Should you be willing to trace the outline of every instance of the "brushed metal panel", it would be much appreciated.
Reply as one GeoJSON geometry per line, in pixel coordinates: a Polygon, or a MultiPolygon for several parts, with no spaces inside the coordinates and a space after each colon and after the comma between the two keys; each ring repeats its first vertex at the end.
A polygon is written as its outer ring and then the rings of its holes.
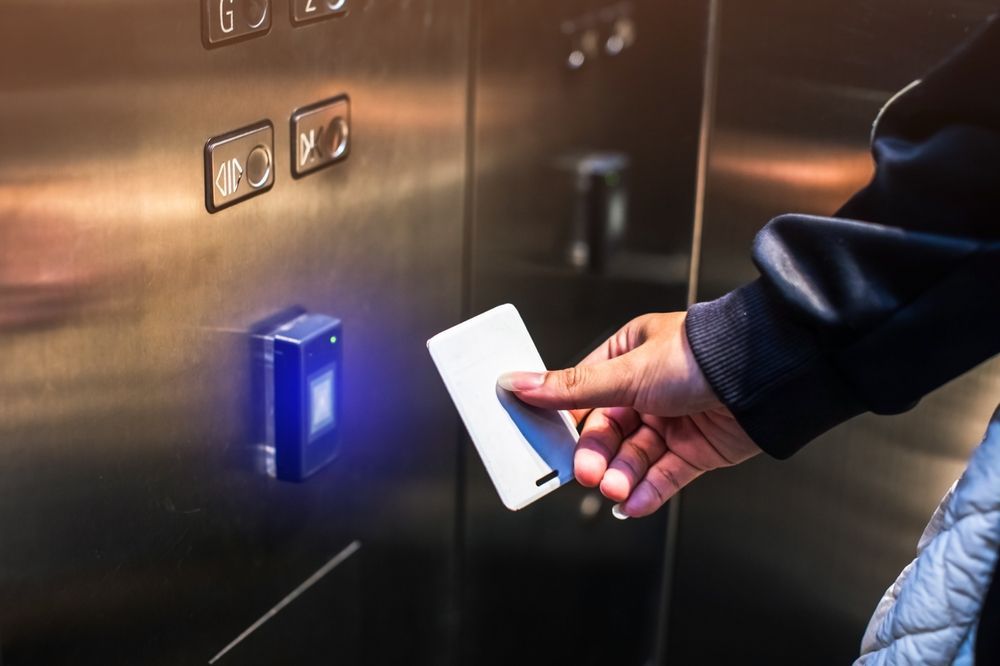
{"type": "MultiPolygon", "coordinates": [[[[916,541],[934,506],[961,470],[1000,396],[1000,363],[993,361],[926,398],[917,409],[901,417],[861,417],[825,435],[787,463],[758,459],[740,467],[708,475],[685,492],[680,527],[676,590],[671,611],[670,659],[678,663],[845,663],[856,656],[864,626],[883,590],[914,554],[916,541]]],[[[748,255],[753,234],[771,217],[786,212],[830,214],[871,176],[868,136],[877,110],[893,94],[941,58],[996,7],[986,2],[790,2],[741,3],[721,0],[716,102],[710,134],[698,298],[710,299],[756,276],[748,255]]]]}
{"type": "MultiPolygon", "coordinates": [[[[478,3],[475,97],[475,174],[471,242],[470,315],[508,301],[517,305],[548,367],[569,365],[635,314],[683,308],[685,304],[700,109],[705,5],[700,2],[634,2],[494,0],[478,3]],[[591,205],[590,166],[602,160],[615,163],[613,188],[626,161],[627,221],[619,250],[610,261],[570,263],[569,239],[589,236],[573,233],[578,211],[591,205]]],[[[653,518],[620,522],[610,516],[610,505],[598,493],[570,484],[517,514],[503,509],[477,457],[468,455],[466,494],[466,624],[463,628],[463,663],[486,664],[525,663],[640,664],[652,655],[659,630],[660,583],[667,512],[653,518]]],[[[618,197],[596,196],[598,202],[618,201],[618,197]]]]}
{"type": "Polygon", "coordinates": [[[264,626],[244,664],[263,661],[287,644],[290,657],[314,663],[334,657],[346,663],[440,662],[448,660],[454,547],[456,419],[422,342],[460,317],[468,29],[467,7],[460,1],[355,2],[348,17],[292,29],[286,2],[275,2],[272,30],[264,36],[209,51],[202,46],[199,3],[158,0],[14,1],[0,9],[0,340],[7,354],[0,376],[0,636],[5,664],[202,664],[355,538],[362,549],[300,599],[316,613],[287,608],[299,621],[264,626]],[[339,460],[303,485],[258,476],[248,459],[250,373],[244,331],[250,323],[295,303],[343,318],[345,328],[343,441],[339,460]],[[296,182],[289,176],[287,132],[275,132],[275,182],[271,192],[209,216],[205,209],[202,152],[206,139],[265,117],[283,128],[293,109],[347,91],[352,103],[352,156],[344,163],[296,182]]]}

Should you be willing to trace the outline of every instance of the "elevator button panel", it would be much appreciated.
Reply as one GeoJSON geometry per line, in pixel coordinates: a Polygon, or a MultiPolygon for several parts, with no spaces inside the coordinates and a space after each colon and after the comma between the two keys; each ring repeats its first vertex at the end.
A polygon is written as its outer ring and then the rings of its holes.
{"type": "Polygon", "coordinates": [[[346,15],[349,0],[290,0],[290,11],[292,24],[298,25],[316,20],[346,15]]]}
{"type": "Polygon", "coordinates": [[[297,178],[346,158],[350,148],[350,101],[345,94],[296,110],[291,117],[290,128],[292,175],[297,178]]]}
{"type": "Polygon", "coordinates": [[[266,120],[211,139],[207,142],[204,153],[206,206],[211,213],[269,190],[274,183],[274,131],[271,122],[266,120]]]}
{"type": "Polygon", "coordinates": [[[208,48],[212,48],[236,41],[266,34],[270,30],[272,19],[271,0],[202,0],[202,37],[204,45],[208,48]]]}

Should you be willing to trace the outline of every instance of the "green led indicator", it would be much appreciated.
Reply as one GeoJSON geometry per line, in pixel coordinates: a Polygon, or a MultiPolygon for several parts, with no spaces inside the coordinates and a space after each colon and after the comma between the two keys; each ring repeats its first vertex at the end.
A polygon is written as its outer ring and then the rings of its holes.
{"type": "Polygon", "coordinates": [[[331,336],[330,339],[330,343],[332,344],[336,344],[338,340],[337,336],[331,336]]]}

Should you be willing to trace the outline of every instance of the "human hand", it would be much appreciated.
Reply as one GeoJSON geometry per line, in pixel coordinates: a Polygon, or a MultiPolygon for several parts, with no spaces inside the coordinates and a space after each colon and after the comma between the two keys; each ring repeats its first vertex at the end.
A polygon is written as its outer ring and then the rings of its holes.
{"type": "Polygon", "coordinates": [[[746,434],[726,407],[715,397],[692,353],[684,330],[685,313],[648,314],[632,320],[573,368],[542,373],[512,372],[499,377],[498,384],[527,403],[544,408],[569,410],[583,426],[575,454],[574,470],[577,481],[586,487],[600,486],[601,493],[619,504],[618,511],[626,516],[639,517],[653,513],[683,487],[706,471],[737,464],[759,453],[760,449],[746,434]]]}

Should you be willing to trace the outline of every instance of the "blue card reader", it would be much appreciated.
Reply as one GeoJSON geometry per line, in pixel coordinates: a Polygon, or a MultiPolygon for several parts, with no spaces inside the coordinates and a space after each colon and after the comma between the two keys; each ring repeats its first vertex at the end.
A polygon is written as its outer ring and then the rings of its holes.
{"type": "Polygon", "coordinates": [[[329,463],[336,454],[341,417],[340,406],[343,343],[341,320],[326,315],[301,313],[260,336],[265,364],[263,380],[265,425],[268,448],[273,450],[273,466],[268,465],[270,472],[280,479],[290,481],[303,481],[329,463]]]}

